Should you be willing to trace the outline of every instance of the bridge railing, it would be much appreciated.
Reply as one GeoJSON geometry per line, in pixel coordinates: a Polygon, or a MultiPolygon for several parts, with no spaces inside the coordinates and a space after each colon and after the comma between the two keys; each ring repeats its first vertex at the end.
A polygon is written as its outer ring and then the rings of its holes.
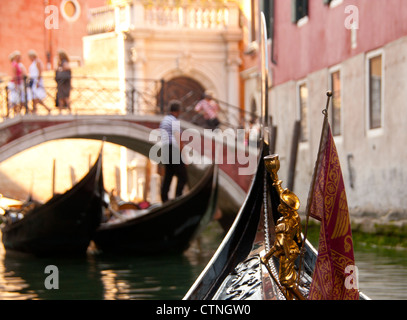
{"type": "MultiPolygon", "coordinates": [[[[160,91],[161,81],[144,79],[140,80],[136,79],[127,79],[120,83],[118,78],[110,77],[73,76],[71,80],[70,103],[72,113],[79,114],[155,114],[159,111],[157,97],[156,93],[160,91]]],[[[18,92],[11,87],[15,87],[10,77],[4,77],[0,79],[0,117],[4,119],[18,115],[33,113],[33,105],[29,78],[21,79],[22,84],[18,92]]],[[[52,114],[56,114],[60,112],[67,112],[63,108],[59,108],[57,97],[57,85],[54,77],[48,76],[44,76],[43,78],[46,97],[42,100],[47,107],[52,110],[52,114]]],[[[46,109],[37,104],[37,114],[47,114],[46,109]]]]}
{"type": "MultiPolygon", "coordinates": [[[[116,77],[73,76],[71,80],[70,103],[71,110],[59,107],[56,99],[57,91],[57,85],[53,76],[43,76],[44,85],[46,96],[43,102],[51,111],[52,115],[71,113],[81,115],[114,114],[131,114],[146,115],[163,114],[167,112],[166,107],[170,99],[180,99],[183,105],[182,119],[202,125],[203,120],[194,110],[195,105],[203,98],[203,91],[191,88],[186,85],[154,79],[142,79],[128,78],[121,81],[116,77]]],[[[0,121],[17,115],[34,114],[29,77],[21,80],[23,84],[20,91],[18,101],[16,102],[16,94],[10,86],[12,79],[4,76],[0,81],[0,121]]],[[[224,101],[217,100],[220,106],[219,119],[224,127],[247,128],[257,121],[258,115],[245,111],[224,101]]],[[[37,103],[35,114],[44,115],[48,114],[47,110],[37,103]]]]}

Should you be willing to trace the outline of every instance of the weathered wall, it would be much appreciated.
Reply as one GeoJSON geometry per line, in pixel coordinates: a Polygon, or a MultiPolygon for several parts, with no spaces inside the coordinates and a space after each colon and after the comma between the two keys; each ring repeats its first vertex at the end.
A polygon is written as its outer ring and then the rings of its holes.
{"type": "Polygon", "coordinates": [[[326,67],[333,66],[354,56],[380,47],[407,35],[407,7],[403,0],[374,0],[364,1],[344,0],[338,7],[331,7],[323,4],[323,0],[309,1],[309,12],[308,21],[301,26],[291,22],[292,1],[278,0],[275,3],[275,26],[274,55],[277,65],[273,67],[274,73],[274,83],[278,85],[287,81],[300,79],[311,73],[326,67]],[[345,9],[349,6],[353,6],[357,8],[359,28],[356,32],[356,47],[352,47],[352,31],[344,26],[346,21],[354,11],[345,13],[345,9]]]}
{"type": "MultiPolygon", "coordinates": [[[[407,118],[407,110],[405,103],[407,96],[407,83],[404,78],[407,73],[407,36],[382,47],[384,67],[384,82],[383,128],[373,133],[367,129],[366,81],[366,56],[362,53],[344,61],[338,65],[342,75],[342,135],[335,138],[348,198],[348,204],[353,215],[370,215],[374,217],[384,217],[389,214],[401,213],[401,218],[407,218],[407,192],[405,188],[407,181],[407,171],[406,166],[407,152],[404,146],[407,142],[407,133],[405,129],[405,122],[407,118]]],[[[294,191],[300,196],[303,211],[305,208],[313,170],[317,154],[323,118],[321,111],[325,108],[326,100],[325,92],[329,87],[329,68],[322,69],[309,74],[304,79],[309,89],[308,104],[310,137],[308,142],[301,143],[299,147],[294,191]]],[[[288,163],[294,122],[298,117],[298,103],[297,82],[290,81],[274,87],[271,92],[270,108],[278,127],[277,151],[282,157],[282,168],[288,168],[288,163]]],[[[282,170],[281,177],[286,181],[288,175],[282,170]]]]}
{"type": "Polygon", "coordinates": [[[76,64],[82,64],[82,37],[87,34],[86,28],[88,21],[88,9],[97,6],[103,5],[108,1],[102,0],[76,0],[79,15],[74,20],[67,20],[62,13],[61,0],[36,1],[22,0],[8,1],[2,0],[0,7],[0,15],[1,19],[0,30],[0,74],[10,74],[10,69],[8,55],[15,50],[19,50],[22,54],[22,62],[28,70],[30,61],[27,55],[28,50],[35,49],[45,66],[47,60],[46,53],[49,52],[51,57],[51,69],[55,68],[56,57],[58,49],[65,49],[69,55],[74,60],[76,64]]]}

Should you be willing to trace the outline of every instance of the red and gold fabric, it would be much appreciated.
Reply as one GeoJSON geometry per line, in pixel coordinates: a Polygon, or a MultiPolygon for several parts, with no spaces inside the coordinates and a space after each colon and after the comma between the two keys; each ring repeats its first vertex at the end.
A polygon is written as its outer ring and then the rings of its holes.
{"type": "Polygon", "coordinates": [[[346,280],[350,275],[345,272],[346,267],[355,265],[351,227],[344,183],[339,160],[336,148],[329,123],[326,121],[322,135],[321,147],[314,174],[315,180],[314,188],[310,190],[309,203],[310,215],[321,222],[318,256],[308,299],[317,300],[351,300],[359,298],[358,290],[352,286],[346,285],[346,280]]]}

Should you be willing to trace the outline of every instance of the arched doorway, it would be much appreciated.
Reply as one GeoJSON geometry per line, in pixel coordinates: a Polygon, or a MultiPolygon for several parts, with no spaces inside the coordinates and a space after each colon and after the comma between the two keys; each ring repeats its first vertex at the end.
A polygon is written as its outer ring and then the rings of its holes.
{"type": "Polygon", "coordinates": [[[175,77],[168,81],[164,82],[158,101],[161,101],[164,108],[164,113],[168,113],[167,107],[169,101],[174,99],[182,101],[182,113],[181,118],[188,121],[192,121],[195,114],[193,109],[197,102],[202,99],[205,90],[201,84],[195,80],[191,78],[183,76],[175,77]]]}

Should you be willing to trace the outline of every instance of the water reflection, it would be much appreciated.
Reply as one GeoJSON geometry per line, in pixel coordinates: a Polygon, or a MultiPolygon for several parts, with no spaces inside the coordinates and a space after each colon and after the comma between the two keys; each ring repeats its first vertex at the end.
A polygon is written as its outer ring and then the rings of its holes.
{"type": "Polygon", "coordinates": [[[5,252],[4,247],[0,244],[0,299],[22,300],[31,299],[54,300],[68,299],[119,300],[136,299],[140,300],[181,299],[209,260],[215,248],[204,253],[196,251],[193,247],[185,254],[140,257],[128,255],[111,255],[103,254],[97,255],[89,254],[85,256],[72,258],[38,258],[18,253],[5,252]],[[54,265],[58,267],[59,277],[59,289],[46,289],[44,282],[49,275],[44,272],[47,265],[54,265]]]}
{"type": "Polygon", "coordinates": [[[27,292],[28,285],[23,279],[15,275],[15,272],[11,271],[7,271],[4,266],[4,264],[0,263],[0,300],[18,300],[35,299],[38,297],[36,293],[29,290],[27,292]]]}
{"type": "Polygon", "coordinates": [[[123,280],[118,279],[118,274],[112,270],[101,270],[101,279],[105,288],[104,293],[104,299],[108,300],[125,299],[131,299],[129,294],[130,290],[130,285],[123,280]]]}
{"type": "Polygon", "coordinates": [[[190,273],[191,266],[187,258],[181,255],[171,255],[155,257],[105,256],[104,255],[96,258],[97,263],[104,288],[104,299],[112,300],[123,299],[136,299],[140,300],[163,299],[181,299],[184,294],[184,289],[195,276],[190,273]]]}
{"type": "Polygon", "coordinates": [[[1,290],[0,297],[4,299],[38,299],[49,300],[72,299],[103,299],[103,285],[99,276],[95,274],[91,264],[88,261],[87,257],[65,258],[37,258],[30,256],[12,252],[4,252],[4,247],[0,246],[0,269],[1,267],[0,286],[1,290]],[[51,274],[45,273],[45,268],[49,265],[55,265],[58,269],[58,274],[57,276],[59,289],[47,289],[45,286],[45,280],[51,274]],[[13,283],[13,290],[6,290],[13,283]],[[14,297],[8,296],[13,293],[14,297]]]}
{"type": "Polygon", "coordinates": [[[407,249],[402,249],[398,250],[392,249],[368,248],[357,248],[355,255],[355,260],[359,270],[359,283],[360,289],[372,299],[393,300],[403,300],[407,299],[407,249]]]}
{"type": "MultiPolygon", "coordinates": [[[[5,253],[4,247],[0,244],[0,299],[24,300],[31,299],[56,300],[60,299],[115,300],[129,299],[150,300],[178,300],[182,298],[210,259],[219,244],[222,234],[218,233],[215,238],[203,238],[199,246],[196,242],[186,253],[179,255],[167,255],[140,257],[128,255],[108,255],[104,254],[96,255],[89,254],[85,256],[76,258],[35,258],[28,256],[5,253]],[[59,290],[46,290],[44,283],[47,276],[44,271],[47,265],[54,265],[58,267],[59,273],[59,290]]],[[[355,248],[355,258],[359,271],[359,288],[372,299],[407,299],[407,250],[390,250],[374,248],[359,247],[355,248]]]]}

